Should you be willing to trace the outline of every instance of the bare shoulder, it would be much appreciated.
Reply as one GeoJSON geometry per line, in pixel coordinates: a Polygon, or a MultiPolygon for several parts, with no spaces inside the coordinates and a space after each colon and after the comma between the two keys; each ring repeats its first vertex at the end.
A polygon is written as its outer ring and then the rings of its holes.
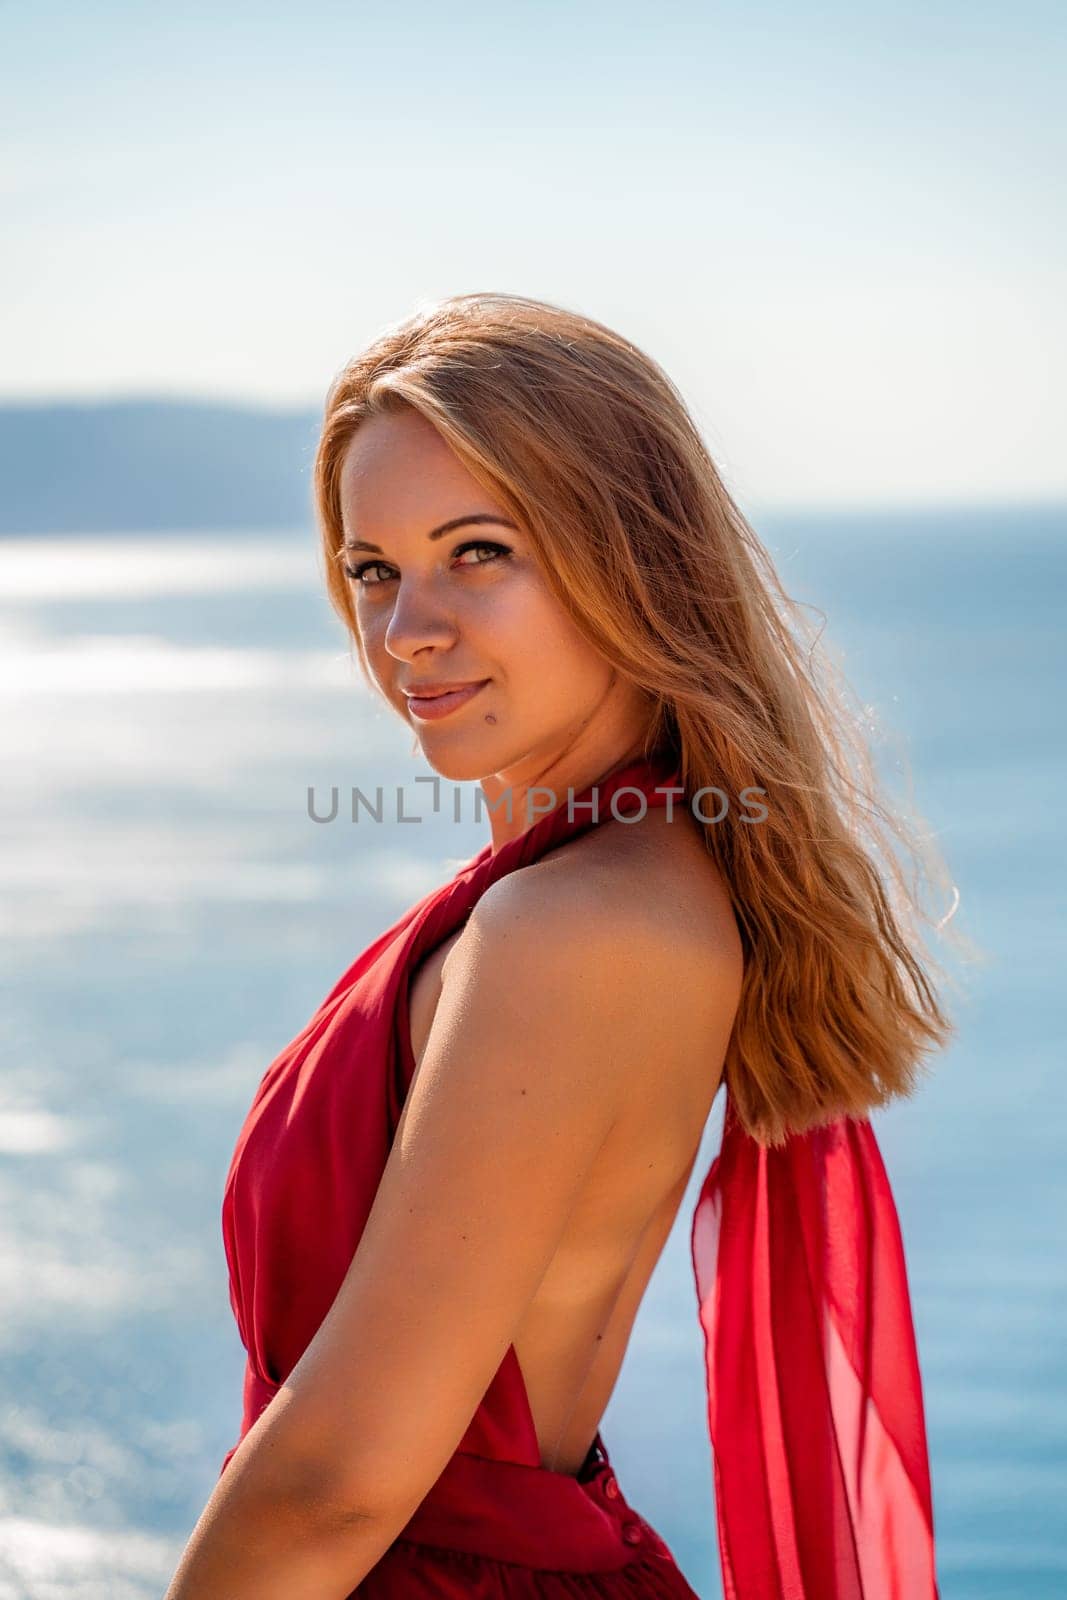
{"type": "Polygon", "coordinates": [[[607,822],[552,850],[532,866],[501,879],[478,902],[492,912],[507,907],[509,916],[560,931],[607,938],[618,948],[631,942],[648,955],[650,945],[668,952],[675,959],[689,957],[706,971],[709,960],[722,976],[733,969],[740,978],[742,947],[729,889],[705,842],[705,827],[684,808],[676,808],[669,823],[662,808],[654,808],[641,819],[607,822]]]}
{"type": "Polygon", "coordinates": [[[558,1006],[557,1023],[568,1014],[576,1036],[591,1027],[630,1041],[624,1072],[661,1074],[672,1069],[671,1051],[682,1061],[700,1060],[707,1040],[722,1049],[737,1010],[742,978],[742,948],[730,894],[704,842],[701,825],[687,813],[668,824],[660,807],[635,823],[605,822],[547,854],[531,866],[508,874],[483,893],[444,968],[454,978],[489,951],[495,979],[512,987],[512,996],[526,1011],[558,1006]]]}

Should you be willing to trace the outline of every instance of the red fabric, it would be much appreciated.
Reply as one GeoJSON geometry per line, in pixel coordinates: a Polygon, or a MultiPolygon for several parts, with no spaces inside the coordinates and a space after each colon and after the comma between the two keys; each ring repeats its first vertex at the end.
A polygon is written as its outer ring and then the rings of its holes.
{"type": "MultiPolygon", "coordinates": [[[[705,1182],[694,1219],[693,1256],[704,1329],[721,1548],[727,1600],[929,1600],[933,1589],[928,1480],[917,1368],[895,1212],[870,1128],[794,1142],[785,1159],[767,1158],[728,1119],[722,1150],[705,1182]]],[[[383,932],[342,975],[305,1027],[266,1069],[240,1132],[223,1190],[222,1222],[233,1310],[247,1354],[240,1439],[245,1436],[309,1344],[340,1288],[374,1199],[414,1068],[408,1017],[408,983],[419,962],[461,925],[488,885],[607,818],[685,802],[672,764],[636,761],[602,778],[493,853],[490,846],[383,932]]],[[[660,1536],[625,1500],[598,1432],[578,1476],[544,1470],[522,1372],[511,1346],[446,1468],[404,1531],[353,1593],[370,1600],[440,1596],[566,1600],[697,1600],[660,1536]]]]}
{"type": "MultiPolygon", "coordinates": [[[[490,846],[388,928],[344,973],[304,1028],[266,1070],[239,1135],[225,1183],[222,1218],[232,1306],[247,1353],[240,1438],[247,1433],[307,1347],[339,1290],[372,1205],[415,1066],[409,1033],[408,984],[417,964],[461,925],[487,886],[611,815],[628,816],[669,802],[654,786],[673,780],[672,770],[637,762],[598,781],[599,812],[590,810],[593,786],[549,814],[493,854],[490,846]]],[[[598,1432],[578,1476],[543,1469],[536,1430],[516,1352],[510,1346],[453,1457],[400,1536],[353,1593],[365,1600],[461,1600],[697,1600],[665,1543],[625,1498],[598,1432]]],[[[224,1472],[239,1445],[221,1463],[224,1472]]]]}
{"type": "Polygon", "coordinates": [[[845,1118],[768,1151],[744,1134],[728,1103],[721,1150],[706,1178],[693,1215],[692,1250],[701,1322],[705,1332],[709,1427],[714,1450],[720,1556],[725,1600],[937,1600],[931,1495],[921,1385],[901,1234],[891,1190],[870,1121],[845,1118]]]}

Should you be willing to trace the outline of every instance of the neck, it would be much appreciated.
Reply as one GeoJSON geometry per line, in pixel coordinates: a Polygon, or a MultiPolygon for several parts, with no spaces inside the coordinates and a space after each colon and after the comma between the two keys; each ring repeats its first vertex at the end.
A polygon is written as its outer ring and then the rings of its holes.
{"type": "Polygon", "coordinates": [[[495,855],[504,844],[528,831],[539,819],[610,775],[644,756],[645,738],[643,733],[638,737],[619,742],[614,749],[581,752],[566,752],[547,761],[523,763],[521,768],[482,779],[481,785],[489,812],[491,827],[491,852],[495,855]]]}

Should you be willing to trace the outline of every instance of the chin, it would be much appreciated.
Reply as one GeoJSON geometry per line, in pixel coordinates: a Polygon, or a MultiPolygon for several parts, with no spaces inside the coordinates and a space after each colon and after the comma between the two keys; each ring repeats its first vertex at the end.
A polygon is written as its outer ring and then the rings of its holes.
{"type": "Polygon", "coordinates": [[[419,735],[419,745],[423,756],[427,763],[438,776],[453,782],[477,782],[498,770],[498,763],[486,745],[479,749],[474,742],[464,747],[457,743],[450,748],[446,740],[438,742],[419,735]]]}

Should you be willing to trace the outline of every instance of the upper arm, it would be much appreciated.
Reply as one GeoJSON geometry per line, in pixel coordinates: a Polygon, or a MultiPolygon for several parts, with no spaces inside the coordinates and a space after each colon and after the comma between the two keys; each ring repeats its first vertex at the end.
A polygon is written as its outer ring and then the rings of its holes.
{"type": "Polygon", "coordinates": [[[270,1420],[271,1454],[301,1483],[339,1504],[366,1510],[413,1511],[457,1448],[557,1249],[582,1186],[618,1115],[629,1081],[663,1025],[654,1002],[668,975],[638,939],[622,938],[579,895],[568,900],[503,880],[483,895],[447,962],[434,1020],[359,1247],[330,1311],[263,1422],[270,1420]]]}

